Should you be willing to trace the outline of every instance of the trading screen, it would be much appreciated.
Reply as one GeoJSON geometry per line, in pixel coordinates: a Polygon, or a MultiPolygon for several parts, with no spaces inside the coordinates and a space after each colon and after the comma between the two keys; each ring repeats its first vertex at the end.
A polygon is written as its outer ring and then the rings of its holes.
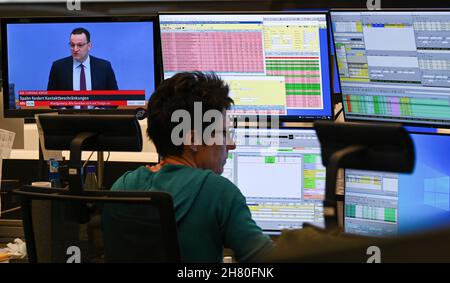
{"type": "Polygon", "coordinates": [[[450,125],[450,12],[356,12],[332,11],[331,15],[335,46],[344,105],[345,117],[350,120],[371,120],[433,125],[450,125]]]}
{"type": "Polygon", "coordinates": [[[189,71],[215,71],[230,85],[230,95],[235,103],[230,113],[238,115],[271,115],[294,116],[298,118],[331,119],[331,92],[329,62],[327,23],[325,14],[236,14],[232,15],[216,14],[169,14],[159,16],[163,59],[164,78],[172,77],[176,72],[189,71]]]}
{"type": "Polygon", "coordinates": [[[321,161],[320,144],[313,129],[281,129],[277,130],[257,129],[239,129],[235,131],[237,148],[229,153],[223,176],[231,180],[242,192],[246,198],[253,218],[264,231],[276,233],[284,229],[301,228],[304,221],[319,226],[323,226],[323,204],[325,181],[325,170],[321,161]]]}
{"type": "Polygon", "coordinates": [[[440,228],[450,225],[450,166],[447,158],[450,153],[450,136],[423,134],[411,134],[416,151],[416,164],[413,174],[403,174],[382,172],[351,170],[345,169],[345,232],[373,236],[392,236],[440,228]]]}

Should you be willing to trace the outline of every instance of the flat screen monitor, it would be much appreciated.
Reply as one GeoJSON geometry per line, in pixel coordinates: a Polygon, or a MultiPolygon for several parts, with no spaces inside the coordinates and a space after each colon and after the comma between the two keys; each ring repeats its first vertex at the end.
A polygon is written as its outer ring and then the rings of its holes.
{"type": "Polygon", "coordinates": [[[168,78],[179,72],[199,70],[216,72],[230,85],[230,94],[235,103],[229,113],[235,115],[277,115],[280,119],[296,121],[309,121],[319,119],[332,119],[331,93],[327,13],[316,13],[245,13],[163,14],[159,16],[164,78],[168,78]]]}
{"type": "Polygon", "coordinates": [[[340,79],[345,118],[347,120],[377,121],[384,122],[397,122],[414,125],[424,125],[430,127],[450,127],[450,31],[448,25],[450,21],[450,11],[331,11],[331,18],[340,79]]]}
{"type": "Polygon", "coordinates": [[[155,39],[159,40],[156,31],[155,17],[101,17],[89,18],[69,17],[47,18],[7,18],[1,20],[2,44],[3,94],[5,116],[11,117],[31,117],[36,113],[56,111],[63,113],[84,112],[100,113],[104,114],[113,113],[132,114],[139,108],[145,108],[149,97],[154,91],[160,79],[160,59],[158,55],[159,44],[155,45],[155,39]]]}
{"type": "Polygon", "coordinates": [[[325,169],[322,165],[320,145],[314,129],[253,129],[235,128],[236,149],[230,152],[222,175],[232,181],[242,192],[246,199],[254,220],[267,234],[279,234],[282,229],[302,228],[303,223],[310,223],[320,227],[324,227],[323,212],[323,203],[325,184],[325,169]]]}
{"type": "Polygon", "coordinates": [[[416,152],[416,162],[415,169],[412,174],[404,174],[380,172],[353,170],[345,169],[345,210],[344,221],[345,231],[349,233],[372,236],[393,236],[421,232],[428,230],[446,227],[450,227],[450,165],[448,158],[450,151],[450,136],[424,133],[411,134],[416,152]]]}

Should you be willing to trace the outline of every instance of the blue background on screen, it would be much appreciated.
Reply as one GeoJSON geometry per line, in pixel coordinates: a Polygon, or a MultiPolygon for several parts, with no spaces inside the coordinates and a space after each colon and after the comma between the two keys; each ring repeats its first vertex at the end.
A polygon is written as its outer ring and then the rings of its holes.
{"type": "Polygon", "coordinates": [[[83,27],[90,31],[92,46],[90,55],[107,60],[112,64],[118,85],[120,90],[145,90],[147,100],[155,89],[154,66],[153,22],[127,22],[93,23],[43,23],[21,24],[8,24],[8,56],[9,82],[15,84],[16,95],[18,90],[46,90],[51,66],[54,61],[70,55],[69,40],[70,33],[74,28],[83,27]]]}
{"type": "Polygon", "coordinates": [[[445,225],[450,225],[450,211],[447,209],[449,201],[450,151],[450,136],[418,134],[412,135],[416,151],[416,166],[413,175],[401,174],[399,181],[399,192],[398,229],[399,233],[407,233],[439,227],[445,225]]]}
{"type": "MultiPolygon", "coordinates": [[[[333,75],[334,79],[333,84],[333,93],[341,93],[340,84],[339,78],[337,64],[336,59],[337,58],[333,57],[334,58],[333,67],[334,65],[333,71],[333,75]]],[[[334,38],[332,34],[332,30],[330,25],[329,29],[330,35],[329,33],[330,41],[330,54],[333,56],[335,56],[335,50],[334,42],[334,38]]]]}
{"type": "Polygon", "coordinates": [[[417,133],[437,133],[437,128],[425,127],[408,126],[404,126],[404,127],[408,132],[417,133]]]}

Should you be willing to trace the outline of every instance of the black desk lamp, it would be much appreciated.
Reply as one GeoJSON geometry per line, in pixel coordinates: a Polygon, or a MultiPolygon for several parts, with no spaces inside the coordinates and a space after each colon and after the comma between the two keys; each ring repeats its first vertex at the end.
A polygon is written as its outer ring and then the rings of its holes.
{"type": "Polygon", "coordinates": [[[338,229],[337,204],[335,191],[338,171],[340,167],[345,168],[367,170],[406,173],[412,173],[415,163],[415,153],[413,143],[408,133],[402,126],[398,125],[365,124],[347,123],[335,123],[328,121],[316,121],[314,124],[318,138],[321,144],[322,162],[326,169],[326,184],[324,204],[324,211],[325,225],[327,229],[338,229]]]}
{"type": "Polygon", "coordinates": [[[44,115],[38,116],[43,130],[45,144],[45,148],[51,150],[70,150],[69,173],[69,189],[71,193],[80,194],[83,190],[83,179],[81,159],[81,154],[83,150],[90,151],[142,151],[142,136],[139,123],[134,115],[44,115]]]}

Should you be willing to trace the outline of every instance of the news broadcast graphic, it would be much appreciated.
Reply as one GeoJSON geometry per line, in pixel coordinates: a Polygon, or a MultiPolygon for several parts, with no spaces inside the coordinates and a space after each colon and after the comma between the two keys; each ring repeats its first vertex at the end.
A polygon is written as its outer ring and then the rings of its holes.
{"type": "Polygon", "coordinates": [[[98,17],[96,18],[50,18],[6,19],[2,20],[3,77],[5,112],[43,112],[40,110],[67,110],[71,109],[92,110],[99,109],[130,110],[138,108],[145,108],[149,98],[154,91],[160,79],[157,51],[155,47],[154,17],[98,17]]]}

